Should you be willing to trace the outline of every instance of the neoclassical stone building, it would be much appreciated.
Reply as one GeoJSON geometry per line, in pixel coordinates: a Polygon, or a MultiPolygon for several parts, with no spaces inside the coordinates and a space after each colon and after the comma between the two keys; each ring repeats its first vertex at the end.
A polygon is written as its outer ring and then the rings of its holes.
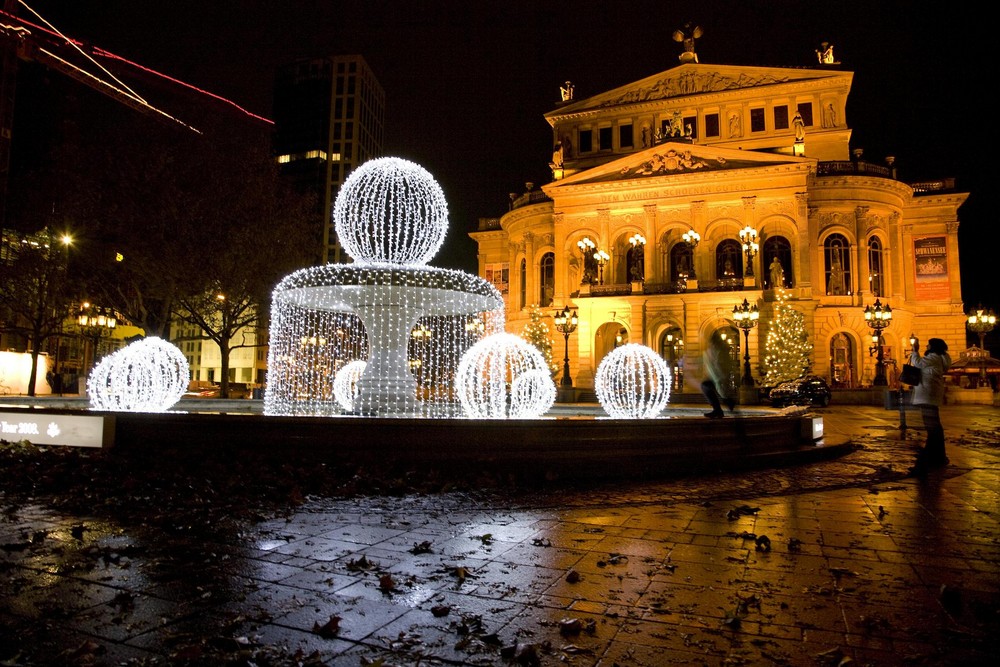
{"type": "MultiPolygon", "coordinates": [[[[479,273],[499,286],[507,302],[508,330],[520,332],[534,303],[550,316],[567,305],[578,310],[579,325],[568,340],[572,385],[592,389],[595,371],[605,354],[623,341],[642,343],[659,352],[678,373],[675,391],[697,392],[703,344],[714,330],[725,329],[741,366],[749,349],[755,382],[759,382],[778,281],[789,291],[791,302],[803,315],[814,348],[812,371],[841,387],[869,386],[874,383],[877,352],[863,309],[878,303],[891,306],[892,318],[882,337],[887,381],[892,387],[911,335],[943,337],[954,351],[964,349],[965,329],[959,270],[958,210],[969,195],[954,191],[954,180],[910,184],[897,180],[893,157],[874,164],[852,146],[845,110],[854,74],[821,63],[811,68],[774,68],[713,65],[687,61],[680,66],[586,99],[574,99],[570,85],[563,90],[564,101],[544,116],[553,129],[552,181],[512,198],[510,210],[500,218],[483,218],[471,236],[478,244],[479,273]],[[750,332],[748,349],[733,320],[733,307],[746,299],[760,309],[760,325],[750,332]]],[[[553,330],[555,357],[563,355],[564,337],[553,330]]]]}

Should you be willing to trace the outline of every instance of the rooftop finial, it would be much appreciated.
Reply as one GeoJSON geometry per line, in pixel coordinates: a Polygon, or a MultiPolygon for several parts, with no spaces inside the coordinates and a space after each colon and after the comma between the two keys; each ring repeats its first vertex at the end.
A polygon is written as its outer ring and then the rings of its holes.
{"type": "Polygon", "coordinates": [[[681,63],[698,63],[697,55],[695,52],[695,40],[701,37],[703,33],[702,28],[694,25],[690,22],[686,22],[682,28],[674,31],[673,36],[674,40],[683,44],[684,51],[678,57],[681,63]]]}

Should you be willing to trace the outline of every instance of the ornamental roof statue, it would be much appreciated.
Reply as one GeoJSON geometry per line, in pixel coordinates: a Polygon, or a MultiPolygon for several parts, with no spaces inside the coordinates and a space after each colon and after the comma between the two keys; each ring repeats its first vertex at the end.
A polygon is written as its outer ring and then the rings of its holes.
{"type": "Polygon", "coordinates": [[[698,63],[698,59],[695,51],[695,40],[701,37],[703,33],[701,26],[693,26],[691,22],[686,22],[682,28],[674,31],[673,36],[674,41],[678,42],[683,44],[684,51],[678,56],[680,63],[698,63]]]}

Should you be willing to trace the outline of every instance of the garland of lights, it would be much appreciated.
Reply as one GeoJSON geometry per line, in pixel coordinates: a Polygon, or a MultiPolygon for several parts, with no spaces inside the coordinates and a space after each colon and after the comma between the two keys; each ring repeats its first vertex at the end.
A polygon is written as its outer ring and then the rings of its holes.
{"type": "Polygon", "coordinates": [[[514,334],[502,332],[485,337],[465,353],[461,360],[455,379],[455,390],[467,417],[485,419],[530,418],[540,417],[550,408],[555,399],[556,391],[542,354],[533,346],[514,334]]]}
{"type": "Polygon", "coordinates": [[[400,158],[387,157],[368,161],[352,172],[342,185],[333,210],[333,219],[338,238],[344,249],[357,262],[386,263],[406,265],[422,265],[427,263],[441,247],[448,227],[448,210],[443,191],[428,171],[419,165],[400,158]]]}
{"type": "Polygon", "coordinates": [[[610,417],[620,419],[642,419],[655,418],[665,407],[669,399],[671,380],[671,373],[664,360],[651,349],[639,344],[629,343],[615,349],[606,355],[598,367],[595,379],[595,391],[600,403],[610,417]]]}
{"type": "Polygon", "coordinates": [[[357,415],[447,417],[461,414],[453,386],[462,355],[484,337],[504,330],[504,301],[498,290],[483,278],[458,271],[424,265],[441,246],[447,226],[447,208],[439,185],[420,166],[393,157],[369,161],[355,170],[341,188],[333,211],[338,238],[356,263],[303,268],[283,278],[272,293],[268,383],[264,401],[264,414],[334,416],[346,411],[357,415]],[[341,374],[357,361],[365,364],[357,378],[341,374]]]}
{"type": "Polygon", "coordinates": [[[352,411],[354,403],[358,396],[358,382],[367,364],[364,360],[357,360],[347,364],[336,373],[333,384],[334,397],[339,405],[347,412],[352,411]]]}
{"type": "Polygon", "coordinates": [[[150,337],[135,342],[103,358],[92,370],[87,381],[87,389],[93,408],[98,410],[144,412],[163,412],[174,406],[186,391],[189,375],[189,366],[184,354],[174,345],[157,337],[150,337]]]}

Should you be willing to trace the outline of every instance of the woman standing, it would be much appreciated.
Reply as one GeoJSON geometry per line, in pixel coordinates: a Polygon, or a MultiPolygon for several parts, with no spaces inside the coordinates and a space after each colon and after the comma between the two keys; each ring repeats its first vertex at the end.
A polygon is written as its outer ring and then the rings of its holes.
{"type": "Polygon", "coordinates": [[[941,338],[930,338],[925,352],[922,358],[919,353],[919,339],[914,337],[911,351],[910,364],[921,369],[921,382],[913,389],[913,404],[919,407],[927,435],[925,447],[918,453],[916,464],[913,471],[918,474],[926,473],[927,469],[945,467],[949,461],[945,453],[944,431],[939,417],[939,407],[943,402],[945,390],[944,375],[951,363],[951,359],[947,352],[948,346],[941,338]]]}

